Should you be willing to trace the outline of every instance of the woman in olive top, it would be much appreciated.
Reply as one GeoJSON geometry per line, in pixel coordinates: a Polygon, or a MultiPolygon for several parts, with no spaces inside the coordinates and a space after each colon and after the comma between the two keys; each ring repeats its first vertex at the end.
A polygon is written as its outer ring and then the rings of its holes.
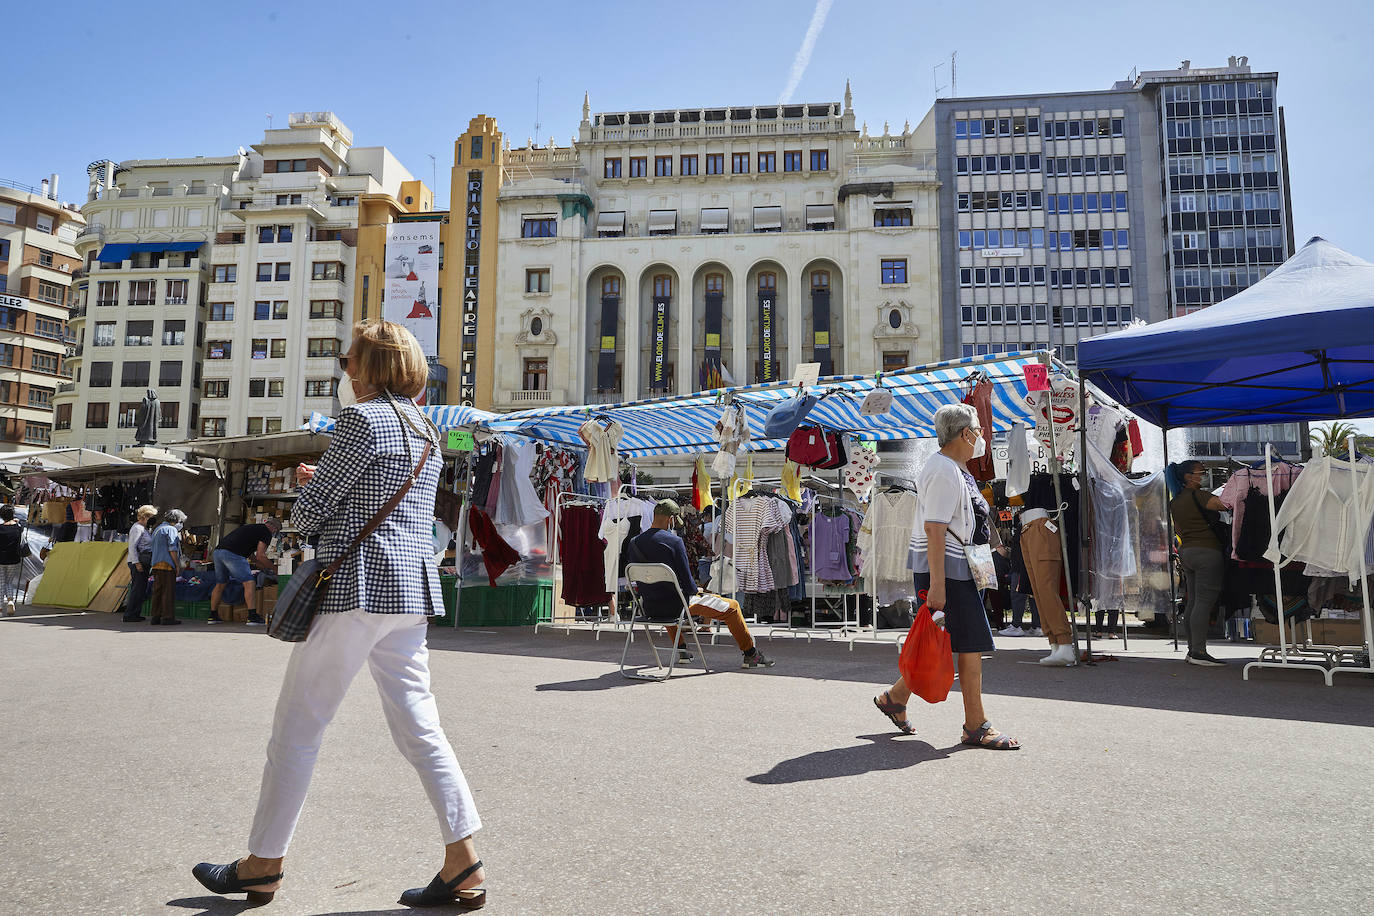
{"type": "Polygon", "coordinates": [[[1185,461],[1170,467],[1171,490],[1174,494],[1169,507],[1179,545],[1179,552],[1187,590],[1185,613],[1189,632],[1187,662],[1203,666],[1219,666],[1225,664],[1207,653],[1207,630],[1218,598],[1222,592],[1226,567],[1225,548],[1214,529],[1220,522],[1219,512],[1226,507],[1215,494],[1201,488],[1204,467],[1199,461],[1185,461]]]}

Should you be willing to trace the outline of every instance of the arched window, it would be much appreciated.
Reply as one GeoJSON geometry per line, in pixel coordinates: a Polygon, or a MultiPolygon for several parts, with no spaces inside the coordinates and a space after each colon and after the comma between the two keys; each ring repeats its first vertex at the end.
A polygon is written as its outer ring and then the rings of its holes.
{"type": "Polygon", "coordinates": [[[617,275],[608,275],[603,278],[602,285],[602,296],[620,296],[621,290],[621,278],[617,275]]]}
{"type": "Polygon", "coordinates": [[[705,291],[708,293],[719,293],[723,294],[724,284],[724,275],[716,272],[705,276],[705,291]]]}
{"type": "Polygon", "coordinates": [[[826,270],[816,270],[811,273],[811,288],[814,290],[829,290],[830,286],[830,272],[826,270]]]}
{"type": "Polygon", "coordinates": [[[777,287],[777,275],[772,272],[763,272],[758,275],[758,288],[762,291],[775,291],[777,287]]]}
{"type": "Polygon", "coordinates": [[[656,297],[671,297],[672,276],[666,275],[656,275],[653,279],[653,295],[656,297]]]}

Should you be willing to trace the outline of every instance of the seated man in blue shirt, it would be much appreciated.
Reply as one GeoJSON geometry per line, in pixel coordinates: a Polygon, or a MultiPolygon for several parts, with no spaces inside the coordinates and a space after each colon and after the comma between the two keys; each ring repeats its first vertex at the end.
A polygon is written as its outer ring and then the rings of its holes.
{"type": "MultiPolygon", "coordinates": [[[[696,617],[724,621],[743,654],[742,666],[746,668],[770,667],[775,663],[758,650],[744,620],[738,603],[720,596],[699,594],[682,539],[672,530],[682,510],[674,501],[665,499],[655,505],[652,527],[627,542],[626,557],[629,563],[660,563],[669,566],[675,574],[682,592],[689,602],[691,614],[696,617]]],[[[646,614],[657,619],[675,619],[681,608],[676,592],[669,583],[650,583],[636,586],[643,600],[646,614]]],[[[676,645],[678,640],[677,627],[668,627],[669,637],[676,645]]]]}

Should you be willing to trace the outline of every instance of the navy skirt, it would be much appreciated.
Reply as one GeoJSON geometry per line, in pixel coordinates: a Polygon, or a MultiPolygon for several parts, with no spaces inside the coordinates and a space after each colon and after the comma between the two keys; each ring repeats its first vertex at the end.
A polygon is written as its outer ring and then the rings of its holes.
{"type": "MultiPolygon", "coordinates": [[[[952,653],[983,653],[995,651],[995,645],[981,597],[972,580],[946,578],[945,627],[950,637],[952,653]]],[[[929,573],[914,573],[914,583],[918,593],[929,589],[930,578],[929,573]]]]}

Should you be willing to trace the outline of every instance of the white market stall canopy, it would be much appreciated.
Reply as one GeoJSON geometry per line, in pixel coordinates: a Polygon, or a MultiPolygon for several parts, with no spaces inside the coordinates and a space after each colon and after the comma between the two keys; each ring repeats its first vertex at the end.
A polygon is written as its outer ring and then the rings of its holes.
{"type": "Polygon", "coordinates": [[[134,462],[95,450],[75,447],[5,453],[0,454],[0,466],[11,471],[36,468],[44,471],[61,469],[98,466],[129,465],[134,462]]]}
{"type": "MultiPolygon", "coordinates": [[[[880,379],[870,376],[834,376],[820,379],[809,391],[830,393],[814,407],[803,422],[854,435],[861,440],[894,440],[934,437],[933,415],[940,406],[961,401],[967,392],[970,379],[979,374],[992,383],[993,432],[1006,432],[1015,421],[1029,419],[1022,365],[1040,361],[1046,354],[1034,352],[944,362],[883,374],[880,379]],[[880,385],[894,395],[891,410],[883,415],[863,416],[859,409],[866,395],[880,385]]],[[[767,384],[720,389],[622,404],[542,408],[498,416],[484,424],[490,431],[521,435],[551,444],[584,447],[577,429],[591,417],[605,417],[620,423],[624,431],[618,450],[625,457],[716,451],[715,425],[729,402],[744,409],[751,431],[750,451],[783,447],[785,440],[763,438],[764,421],[772,407],[797,393],[794,385],[767,384]]]]}

